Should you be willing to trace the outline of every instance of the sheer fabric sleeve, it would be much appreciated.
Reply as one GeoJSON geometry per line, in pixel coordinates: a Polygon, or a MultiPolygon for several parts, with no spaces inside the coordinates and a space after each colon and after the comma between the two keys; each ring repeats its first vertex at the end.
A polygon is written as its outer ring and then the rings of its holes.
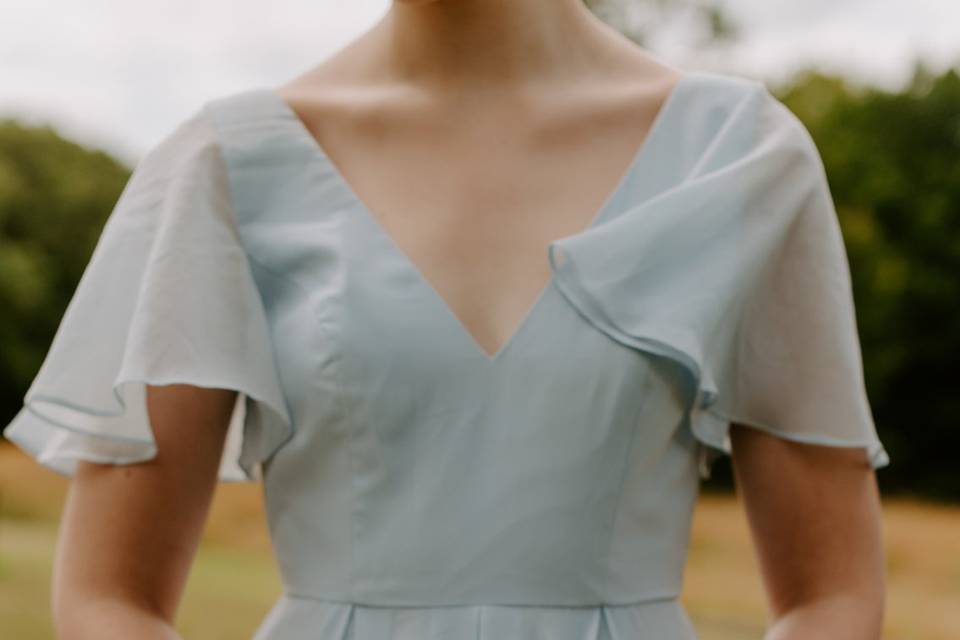
{"type": "Polygon", "coordinates": [[[733,421],[789,440],[822,445],[864,448],[867,462],[875,469],[889,464],[889,457],[877,434],[866,390],[848,259],[842,234],[821,156],[808,130],[792,112],[764,90],[768,117],[789,132],[790,145],[784,147],[789,169],[780,176],[784,205],[790,207],[778,234],[773,236],[764,259],[753,265],[740,304],[731,347],[723,361],[719,397],[699,417],[698,436],[707,447],[702,453],[701,476],[708,477],[713,460],[731,452],[729,428],[733,421]]]}
{"type": "Polygon", "coordinates": [[[646,191],[614,218],[585,232],[552,242],[548,255],[560,291],[594,326],[623,345],[673,361],[686,372],[684,400],[689,434],[698,446],[700,477],[709,478],[712,461],[732,451],[728,430],[733,421],[797,442],[862,448],[874,469],[890,462],[877,434],[866,393],[849,267],[841,231],[820,154],[804,124],[761,83],[714,76],[701,93],[691,94],[687,109],[672,120],[672,138],[655,149],[664,158],[653,175],[663,179],[657,190],[646,191]]]}
{"type": "Polygon", "coordinates": [[[4,436],[44,465],[63,475],[72,476],[78,460],[127,465],[155,458],[158,450],[145,406],[145,384],[162,385],[180,383],[239,391],[217,479],[224,481],[252,481],[260,478],[256,465],[270,457],[291,435],[290,419],[275,365],[268,320],[235,221],[225,163],[205,106],[199,108],[145,154],[137,164],[105,224],[89,262],[68,305],[40,369],[24,397],[24,406],[5,430],[4,436]]]}

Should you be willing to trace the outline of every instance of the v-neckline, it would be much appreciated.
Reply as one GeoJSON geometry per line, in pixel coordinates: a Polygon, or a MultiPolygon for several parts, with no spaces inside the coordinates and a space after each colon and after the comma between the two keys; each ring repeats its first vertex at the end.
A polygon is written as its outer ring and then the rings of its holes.
{"type": "Polygon", "coordinates": [[[658,135],[669,115],[673,110],[683,87],[697,75],[697,71],[685,70],[679,76],[662,102],[641,142],[620,174],[613,188],[608,192],[590,220],[580,231],[556,239],[549,243],[546,257],[550,266],[550,276],[516,326],[494,353],[486,351],[463,321],[419,267],[399,245],[355,190],[297,112],[286,101],[274,87],[260,87],[259,92],[268,99],[295,128],[295,132],[310,148],[312,155],[322,162],[341,190],[373,227],[393,252],[414,275],[416,279],[431,295],[480,357],[491,365],[501,361],[504,355],[532,321],[539,308],[544,304],[549,290],[554,286],[556,277],[550,258],[549,246],[582,235],[594,227],[606,216],[635,172],[647,158],[654,137],[658,135]]]}

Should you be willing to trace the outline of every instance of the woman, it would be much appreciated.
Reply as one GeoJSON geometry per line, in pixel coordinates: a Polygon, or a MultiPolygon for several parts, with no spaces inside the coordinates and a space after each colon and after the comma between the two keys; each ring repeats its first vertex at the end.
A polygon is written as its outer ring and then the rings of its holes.
{"type": "Polygon", "coordinates": [[[255,636],[262,639],[690,639],[696,632],[678,600],[696,491],[715,456],[731,453],[772,608],[767,638],[878,638],[882,624],[884,574],[875,468],[889,463],[872,423],[863,383],[846,258],[820,159],[807,131],[758,81],[667,66],[593,17],[578,0],[397,1],[374,27],[321,64],[281,87],[250,89],[209,101],[145,156],[118,202],[45,362],[7,436],[53,469],[73,476],[56,562],[54,609],[59,638],[177,638],[173,622],[217,480],[263,480],[270,530],[285,590],[255,636]]]}

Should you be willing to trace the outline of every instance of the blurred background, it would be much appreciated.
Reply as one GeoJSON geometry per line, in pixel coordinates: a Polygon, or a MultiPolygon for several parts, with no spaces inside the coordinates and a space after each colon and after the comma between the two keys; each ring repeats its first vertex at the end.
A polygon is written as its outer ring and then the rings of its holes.
{"type": "MultiPolygon", "coordinates": [[[[892,463],[877,472],[883,496],[889,591],[885,639],[960,639],[960,373],[960,4],[954,0],[605,0],[586,3],[603,19],[673,66],[730,73],[761,80],[808,126],[824,160],[850,258],[868,391],[878,429],[892,463]]],[[[208,98],[254,86],[276,85],[311,66],[367,28],[388,8],[388,0],[290,1],[271,5],[233,0],[126,3],[115,0],[3,0],[0,27],[0,379],[0,425],[7,425],[19,409],[106,220],[139,156],[208,98]]],[[[221,483],[177,624],[185,638],[232,639],[249,637],[280,592],[257,485],[221,483]]],[[[0,437],[0,637],[29,640],[53,637],[49,614],[51,564],[67,479],[43,468],[0,437]]],[[[697,508],[683,599],[703,640],[760,638],[766,622],[766,604],[744,514],[734,490],[729,457],[716,461],[697,508]]]]}

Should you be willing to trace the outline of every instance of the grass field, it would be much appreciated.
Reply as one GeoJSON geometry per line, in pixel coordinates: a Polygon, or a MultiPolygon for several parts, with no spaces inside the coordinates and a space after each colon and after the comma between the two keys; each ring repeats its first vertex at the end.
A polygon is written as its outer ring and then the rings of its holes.
{"type": "MultiPolygon", "coordinates": [[[[176,627],[186,640],[248,640],[280,592],[280,584],[270,551],[259,485],[220,483],[201,548],[189,580],[176,627]]],[[[884,499],[884,525],[889,589],[885,638],[893,640],[954,640],[960,637],[960,507],[931,506],[916,501],[884,499]]],[[[49,612],[51,562],[57,534],[57,523],[68,480],[43,468],[7,442],[0,442],[0,638],[30,640],[53,638],[49,612]]],[[[702,640],[745,640],[762,638],[766,615],[764,596],[744,514],[735,496],[702,495],[695,514],[689,560],[685,573],[683,599],[702,640]]]]}

